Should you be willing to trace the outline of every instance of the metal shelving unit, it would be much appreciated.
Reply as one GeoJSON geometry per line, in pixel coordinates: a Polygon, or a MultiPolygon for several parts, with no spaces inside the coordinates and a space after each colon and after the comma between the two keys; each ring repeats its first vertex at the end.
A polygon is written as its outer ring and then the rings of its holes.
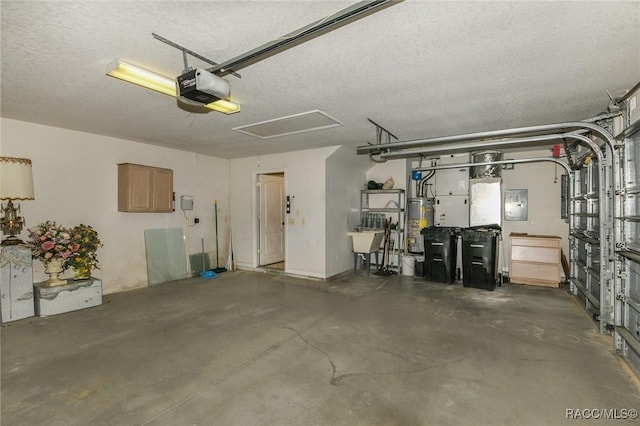
{"type": "Polygon", "coordinates": [[[401,189],[392,189],[388,190],[361,190],[360,214],[361,224],[364,229],[383,229],[382,214],[386,220],[391,218],[391,223],[397,223],[396,230],[391,230],[393,248],[389,249],[389,266],[401,273],[402,257],[404,254],[404,241],[406,201],[405,190],[401,189]],[[395,202],[395,206],[388,205],[395,202]]]}

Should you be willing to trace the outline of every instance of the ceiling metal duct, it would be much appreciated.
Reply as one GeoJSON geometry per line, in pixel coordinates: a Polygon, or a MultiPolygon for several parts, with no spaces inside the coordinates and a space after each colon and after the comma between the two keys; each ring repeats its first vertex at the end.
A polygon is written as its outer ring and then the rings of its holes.
{"type": "Polygon", "coordinates": [[[546,142],[558,141],[564,137],[574,138],[582,133],[590,132],[606,142],[610,150],[614,150],[615,142],[613,136],[605,129],[593,123],[580,121],[576,122],[559,123],[466,134],[429,138],[380,144],[358,146],[356,153],[361,154],[380,155],[381,158],[406,158],[415,157],[425,153],[433,153],[437,151],[441,153],[456,152],[451,149],[462,150],[465,146],[467,152],[476,149],[502,149],[508,145],[512,148],[518,147],[539,146],[546,142]]]}
{"type": "Polygon", "coordinates": [[[470,168],[470,178],[475,179],[480,178],[501,177],[502,165],[496,162],[503,160],[503,152],[499,151],[483,151],[479,152],[475,152],[471,153],[471,163],[483,163],[470,168]]]}
{"type": "MultiPolygon", "coordinates": [[[[385,159],[414,158],[420,156],[433,156],[445,154],[464,153],[476,150],[516,148],[540,146],[546,142],[547,144],[559,141],[564,135],[553,134],[549,135],[515,138],[487,141],[478,141],[443,144],[405,149],[383,151],[379,155],[381,159],[385,159]]],[[[387,144],[384,146],[394,145],[396,144],[387,144]]]]}

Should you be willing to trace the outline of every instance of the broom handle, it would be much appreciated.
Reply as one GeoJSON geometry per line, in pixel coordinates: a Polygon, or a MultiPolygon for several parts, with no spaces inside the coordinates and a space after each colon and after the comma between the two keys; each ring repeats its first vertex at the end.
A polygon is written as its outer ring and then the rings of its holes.
{"type": "Polygon", "coordinates": [[[202,267],[202,272],[205,271],[205,262],[204,245],[204,238],[201,238],[201,249],[202,267]]]}
{"type": "Polygon", "coordinates": [[[214,200],[215,220],[216,243],[216,267],[219,268],[219,257],[218,252],[219,252],[218,231],[218,215],[217,200],[214,200]]]}

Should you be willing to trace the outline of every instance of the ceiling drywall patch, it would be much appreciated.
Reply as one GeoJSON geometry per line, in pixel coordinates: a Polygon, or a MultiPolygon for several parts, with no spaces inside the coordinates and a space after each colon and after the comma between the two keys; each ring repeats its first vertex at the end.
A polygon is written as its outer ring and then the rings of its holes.
{"type": "Polygon", "coordinates": [[[307,112],[283,117],[243,126],[233,128],[233,130],[263,139],[268,139],[286,135],[289,135],[342,126],[344,124],[325,113],[317,110],[307,112]]]}

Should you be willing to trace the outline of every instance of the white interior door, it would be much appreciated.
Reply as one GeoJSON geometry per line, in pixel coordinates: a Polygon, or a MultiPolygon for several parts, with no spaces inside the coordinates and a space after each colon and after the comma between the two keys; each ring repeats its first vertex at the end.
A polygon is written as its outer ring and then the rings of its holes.
{"type": "Polygon", "coordinates": [[[284,261],[284,176],[280,174],[278,175],[268,175],[259,175],[259,202],[260,206],[259,217],[260,240],[259,255],[259,265],[266,265],[284,261]]]}

